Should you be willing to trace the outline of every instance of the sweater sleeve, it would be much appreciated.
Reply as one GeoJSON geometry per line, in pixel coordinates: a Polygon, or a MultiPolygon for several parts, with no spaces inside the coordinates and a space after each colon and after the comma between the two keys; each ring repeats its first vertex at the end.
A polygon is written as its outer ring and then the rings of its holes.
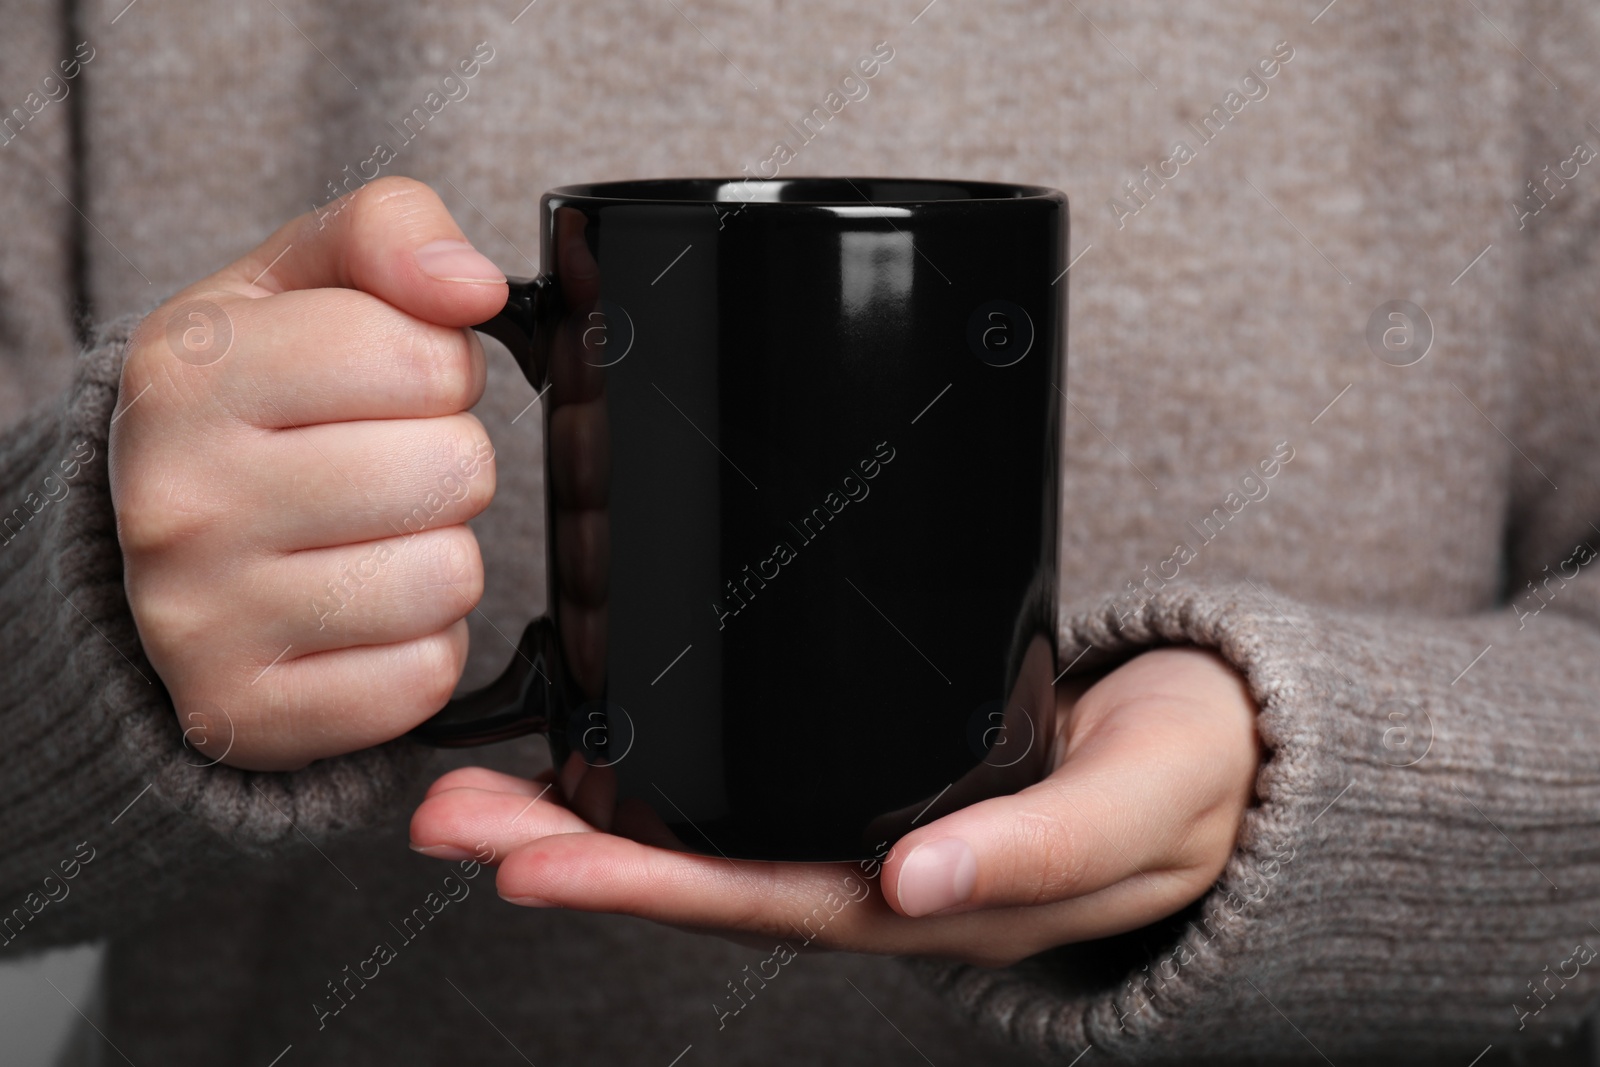
{"type": "MultiPolygon", "coordinates": [[[[913,964],[980,1024],[1060,1064],[1113,1062],[1499,1063],[1514,1048],[1569,1039],[1600,988],[1600,576],[1600,260],[1600,185],[1592,174],[1564,184],[1526,225],[1511,212],[1490,240],[1520,298],[1494,400],[1458,413],[1503,440],[1501,604],[1459,617],[1332,607],[1290,597],[1246,575],[1161,589],[1142,601],[1113,594],[1070,600],[1057,623],[1054,597],[1034,598],[1033,627],[1056,636],[1061,665],[1113,662],[1161,645],[1186,644],[1215,649],[1248,680],[1266,753],[1232,859],[1203,899],[1171,919],[1115,938],[1060,947],[1003,970],[921,960],[913,964]]],[[[1593,9],[1561,0],[1531,0],[1506,17],[1506,71],[1517,83],[1521,175],[1540,176],[1595,136],[1571,95],[1600,72],[1593,9]]],[[[1339,565],[1334,539],[1363,536],[1329,508],[1325,524],[1300,539],[1305,570],[1339,565]]],[[[1382,604],[1386,558],[1380,553],[1347,579],[1365,587],[1351,599],[1382,604]]],[[[1426,465],[1396,466],[1396,478],[1414,477],[1418,497],[1439,502],[1438,523],[1455,522],[1426,465]]],[[[1457,336],[1453,359],[1494,361],[1493,348],[1457,336]]]]}
{"type": "MultiPolygon", "coordinates": [[[[1593,997],[1573,975],[1598,961],[1600,866],[1595,830],[1600,818],[1600,720],[1595,693],[1600,677],[1600,633],[1590,621],[1528,602],[1466,618],[1424,618],[1315,608],[1248,581],[1240,585],[1170,585],[1138,603],[1126,596],[1067,609],[1058,630],[1061,662],[1113,662],[1156,646],[1184,644],[1214,649],[1244,675],[1259,708],[1258,730],[1268,752],[1231,861],[1204,899],[1166,922],[1120,937],[1058,948],[1003,971],[928,960],[913,965],[983,1025],[1062,1064],[1092,1047],[1104,1057],[1148,1063],[1263,1060],[1370,1062],[1404,1053],[1459,1054],[1464,1064],[1487,1047],[1561,1038],[1579,1022],[1593,997]]],[[[1590,533],[1557,566],[1547,592],[1576,606],[1595,600],[1598,534],[1590,533]]],[[[1036,603],[1038,628],[1054,630],[1054,604],[1036,603]]]]}
{"type": "Polygon", "coordinates": [[[143,654],[124,591],[122,561],[108,486],[107,443],[110,422],[138,398],[117,398],[124,349],[139,317],[126,316],[98,329],[81,357],[64,400],[24,418],[0,439],[0,570],[0,633],[5,681],[0,709],[6,743],[0,750],[0,805],[7,844],[0,858],[0,946],[16,954],[118,931],[239,857],[310,846],[384,816],[400,817],[399,799],[418,767],[418,748],[404,739],[286,773],[252,773],[217,764],[187,746],[165,689],[143,654]]]}

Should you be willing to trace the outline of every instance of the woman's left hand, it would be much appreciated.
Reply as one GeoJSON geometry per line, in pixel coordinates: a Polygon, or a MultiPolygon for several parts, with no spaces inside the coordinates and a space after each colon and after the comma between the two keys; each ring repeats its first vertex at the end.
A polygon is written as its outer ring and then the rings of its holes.
{"type": "MultiPolygon", "coordinates": [[[[1195,648],[1162,648],[1139,655],[1085,688],[1063,685],[1054,693],[1012,694],[1038,708],[1054,704],[1057,718],[1042,780],[1014,794],[978,801],[903,835],[878,865],[738,861],[673,851],[659,832],[653,844],[637,800],[616,805],[614,778],[574,758],[562,769],[529,781],[474,767],[450,772],[436,781],[410,822],[413,848],[442,859],[462,859],[491,847],[499,859],[497,891],[513,903],[628,914],[765,948],[781,940],[860,952],[938,956],[986,966],[1006,966],[1048,948],[1136,929],[1182,909],[1208,891],[1233,851],[1243,812],[1251,801],[1261,750],[1254,726],[1255,706],[1240,676],[1216,655],[1195,648]],[[609,832],[632,822],[629,838],[609,832]]],[[[1041,638],[1027,654],[1049,657],[1041,638]]]]}

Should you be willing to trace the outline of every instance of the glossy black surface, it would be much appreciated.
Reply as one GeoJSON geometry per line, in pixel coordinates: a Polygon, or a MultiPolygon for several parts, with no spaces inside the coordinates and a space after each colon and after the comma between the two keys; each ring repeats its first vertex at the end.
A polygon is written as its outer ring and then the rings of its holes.
{"type": "MultiPolygon", "coordinates": [[[[983,762],[1007,691],[1007,655],[1025,590],[1038,567],[1055,574],[1057,421],[1063,394],[1067,201],[1055,190],[978,183],[863,179],[672,180],[558,188],[541,199],[544,279],[515,284],[506,311],[482,328],[504,341],[545,396],[551,619],[535,620],[501,681],[455,702],[417,734],[438,744],[469,744],[547,728],[558,764],[575,752],[618,783],[625,831],[660,834],[656,817],[689,848],[744,858],[843,859],[871,856],[954,781],[969,776],[933,810],[1026,785],[1038,759],[983,762]]],[[[1021,725],[1031,745],[1049,723],[1021,725]]]]}

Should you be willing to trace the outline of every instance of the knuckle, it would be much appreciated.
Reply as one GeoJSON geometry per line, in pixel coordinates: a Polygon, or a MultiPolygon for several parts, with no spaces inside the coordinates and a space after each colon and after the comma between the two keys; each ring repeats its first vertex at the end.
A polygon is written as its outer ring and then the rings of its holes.
{"type": "MultiPolygon", "coordinates": [[[[312,759],[330,753],[324,750],[325,738],[314,715],[307,713],[330,702],[330,692],[326,685],[312,680],[282,664],[272,665],[276,652],[259,646],[253,653],[235,660],[229,673],[236,683],[216,692],[216,701],[226,707],[228,718],[221,729],[233,740],[220,763],[241,769],[263,771],[300,769],[312,759]]],[[[342,709],[361,714],[359,700],[341,702],[342,709]]]]}
{"type": "Polygon", "coordinates": [[[142,319],[129,339],[123,377],[128,382],[130,366],[141,379],[155,372],[172,375],[185,365],[204,369],[221,359],[232,346],[235,328],[234,313],[238,305],[234,294],[202,284],[178,293],[142,319]]]}
{"type": "Polygon", "coordinates": [[[493,453],[480,423],[468,413],[432,420],[425,431],[408,447],[416,497],[401,523],[407,532],[414,533],[457,523],[483,510],[492,498],[494,491],[493,453]]]}
{"type": "Polygon", "coordinates": [[[203,755],[219,761],[229,755],[237,740],[237,728],[231,714],[223,706],[196,696],[174,699],[174,706],[185,746],[203,755]]]}
{"type": "Polygon", "coordinates": [[[1209,884],[1221,875],[1233,853],[1239,832],[1238,821],[1222,818],[1210,818],[1177,830],[1178,839],[1169,846],[1168,865],[1176,870],[1188,873],[1202,884],[1209,884]]]}
{"type": "Polygon", "coordinates": [[[192,542],[212,525],[211,509],[201,500],[193,498],[181,482],[154,477],[147,472],[140,472],[127,479],[119,479],[113,501],[118,539],[124,551],[135,557],[161,553],[192,542]]]}
{"type": "Polygon", "coordinates": [[[1078,895],[1085,888],[1087,877],[1087,862],[1072,825],[1058,814],[1034,810],[1019,817],[1014,826],[1020,846],[1016,853],[1027,866],[1020,871],[1021,904],[1040,905],[1078,895]]]}
{"type": "Polygon", "coordinates": [[[429,797],[455,789],[474,788],[489,788],[485,781],[483,769],[478,767],[458,767],[447,772],[436,780],[429,788],[429,797]]]}
{"type": "Polygon", "coordinates": [[[442,707],[452,695],[465,665],[464,648],[453,640],[451,628],[415,641],[413,665],[416,676],[415,692],[417,700],[431,709],[442,707]]]}
{"type": "Polygon", "coordinates": [[[474,514],[486,507],[493,497],[496,482],[493,446],[482,423],[470,413],[462,413],[451,417],[447,439],[444,443],[440,466],[444,471],[439,484],[449,499],[474,514]]]}
{"type": "Polygon", "coordinates": [[[464,452],[459,461],[475,495],[473,499],[485,505],[492,499],[496,482],[495,449],[481,421],[468,413],[465,418],[470,420],[469,431],[463,440],[464,452]]]}
{"type": "Polygon", "coordinates": [[[479,548],[475,535],[467,527],[458,525],[437,531],[430,548],[428,569],[433,585],[450,587],[460,593],[468,602],[462,606],[468,610],[480,601],[484,586],[484,571],[479,548]]]}
{"type": "Polygon", "coordinates": [[[443,212],[444,208],[436,193],[426,184],[406,176],[392,175],[374,180],[357,191],[352,200],[351,230],[358,240],[368,237],[377,238],[391,230],[396,222],[421,212],[436,210],[443,212]]]}
{"type": "Polygon", "coordinates": [[[141,321],[129,339],[120,379],[119,393],[132,396],[128,391],[132,383],[143,380],[153,365],[153,345],[159,343],[159,332],[155,327],[160,313],[159,309],[141,321]]]}
{"type": "Polygon", "coordinates": [[[778,936],[779,931],[787,928],[785,924],[775,919],[769,912],[767,902],[761,899],[741,896],[727,902],[730,910],[728,927],[735,930],[759,933],[764,936],[778,936]]]}
{"type": "Polygon", "coordinates": [[[474,363],[472,343],[465,331],[409,322],[404,324],[391,347],[401,364],[400,372],[407,380],[415,382],[426,401],[452,412],[463,411],[475,402],[477,389],[477,371],[474,363]]]}
{"type": "Polygon", "coordinates": [[[155,664],[168,663],[193,654],[194,650],[204,648],[207,634],[215,632],[212,622],[191,596],[172,583],[158,581],[133,583],[129,597],[129,604],[139,632],[141,643],[155,664]]]}

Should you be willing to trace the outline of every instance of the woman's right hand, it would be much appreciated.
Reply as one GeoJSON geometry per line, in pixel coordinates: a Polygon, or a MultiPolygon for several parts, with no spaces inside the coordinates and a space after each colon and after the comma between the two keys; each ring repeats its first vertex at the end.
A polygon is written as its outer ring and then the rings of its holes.
{"type": "Polygon", "coordinates": [[[484,577],[476,539],[464,523],[487,506],[496,487],[492,445],[470,408],[485,390],[485,354],[470,325],[492,318],[508,297],[504,276],[469,244],[431,188],[408,179],[386,178],[287,224],[247,256],[181,292],[144,320],[129,346],[109,448],[110,477],[128,598],[144,650],[169,691],[188,742],[213,760],[255,770],[288,769],[399,737],[443,707],[460,677],[467,652],[466,617],[481,596],[484,577]]]}

